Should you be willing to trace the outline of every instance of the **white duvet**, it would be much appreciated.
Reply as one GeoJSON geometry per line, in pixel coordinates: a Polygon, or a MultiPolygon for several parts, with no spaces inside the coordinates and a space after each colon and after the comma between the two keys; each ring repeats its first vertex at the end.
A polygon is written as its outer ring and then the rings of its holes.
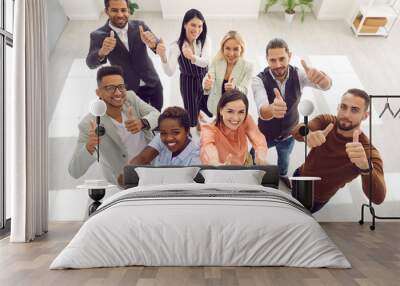
{"type": "Polygon", "coordinates": [[[251,185],[213,184],[194,184],[137,187],[120,192],[103,202],[97,213],[87,220],[72,240],[51,264],[50,269],[75,268],[108,267],[134,265],[157,266],[201,266],[205,265],[222,266],[283,266],[349,268],[350,264],[311,215],[297,206],[298,202],[289,195],[275,189],[251,185]],[[231,196],[222,197],[216,196],[182,196],[151,198],[146,197],[129,199],[129,196],[135,196],[157,191],[161,193],[174,190],[204,193],[241,191],[241,197],[231,196]],[[252,191],[265,191],[270,198],[252,197],[252,191]]]}

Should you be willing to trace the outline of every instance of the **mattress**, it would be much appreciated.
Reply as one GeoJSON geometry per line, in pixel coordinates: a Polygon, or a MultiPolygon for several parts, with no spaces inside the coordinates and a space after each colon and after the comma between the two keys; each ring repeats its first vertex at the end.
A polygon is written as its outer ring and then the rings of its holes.
{"type": "Polygon", "coordinates": [[[205,184],[192,183],[188,184],[141,186],[122,191],[104,201],[97,211],[85,222],[72,240],[50,265],[50,269],[112,267],[137,265],[152,266],[276,266],[311,267],[350,268],[350,264],[343,254],[330,239],[318,223],[302,205],[288,194],[276,189],[254,185],[226,184],[205,184]]]}

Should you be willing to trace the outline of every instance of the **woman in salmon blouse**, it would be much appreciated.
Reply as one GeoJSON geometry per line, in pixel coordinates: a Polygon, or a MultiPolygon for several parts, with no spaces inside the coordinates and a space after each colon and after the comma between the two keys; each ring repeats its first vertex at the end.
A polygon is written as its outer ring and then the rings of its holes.
{"type": "Polygon", "coordinates": [[[216,120],[210,124],[201,124],[201,141],[200,158],[203,164],[210,165],[245,165],[253,163],[249,159],[248,152],[249,148],[248,143],[252,145],[256,152],[255,161],[256,165],[263,165],[267,164],[267,151],[268,149],[265,137],[259,130],[252,117],[248,113],[248,108],[249,104],[246,95],[237,90],[231,90],[225,92],[221,97],[218,103],[217,108],[216,120]]]}

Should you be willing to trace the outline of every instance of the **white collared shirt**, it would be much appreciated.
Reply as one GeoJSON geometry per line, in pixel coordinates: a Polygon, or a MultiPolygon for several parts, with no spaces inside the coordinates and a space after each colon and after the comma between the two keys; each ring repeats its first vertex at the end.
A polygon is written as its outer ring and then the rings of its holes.
{"type": "Polygon", "coordinates": [[[127,119],[127,117],[123,112],[122,114],[122,123],[120,123],[114,119],[112,118],[111,118],[113,123],[117,129],[117,132],[120,137],[122,142],[125,146],[128,152],[128,158],[131,159],[133,158],[141,152],[147,145],[143,130],[138,132],[139,133],[133,134],[127,130],[124,123],[127,119]]]}

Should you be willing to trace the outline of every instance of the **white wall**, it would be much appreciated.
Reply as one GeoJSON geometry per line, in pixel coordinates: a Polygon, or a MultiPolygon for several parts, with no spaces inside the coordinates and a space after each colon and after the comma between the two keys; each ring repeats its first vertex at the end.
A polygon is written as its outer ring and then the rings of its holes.
{"type": "Polygon", "coordinates": [[[134,1],[139,5],[139,10],[143,12],[159,12],[161,11],[161,7],[160,0],[138,0],[134,1]]]}
{"type": "Polygon", "coordinates": [[[68,16],[70,20],[95,20],[99,19],[99,17],[102,11],[104,3],[102,0],[58,0],[64,10],[66,15],[68,16]]]}
{"type": "Polygon", "coordinates": [[[47,0],[47,10],[48,24],[49,22],[48,29],[48,46],[49,54],[51,54],[56,44],[58,39],[63,31],[65,27],[68,22],[68,19],[65,13],[58,0],[47,0]]]}
{"type": "MultiPolygon", "coordinates": [[[[135,0],[139,7],[139,11],[144,12],[161,12],[164,18],[181,18],[185,11],[191,8],[197,8],[208,18],[224,18],[228,17],[247,18],[256,18],[260,12],[263,13],[265,4],[265,0],[250,0],[246,1],[236,0],[188,0],[184,1],[180,0],[135,0]]],[[[355,8],[359,0],[314,0],[314,5],[313,12],[319,20],[349,19],[355,8]]],[[[104,0],[58,0],[64,9],[67,16],[72,20],[97,20],[104,8],[104,0]]],[[[283,11],[282,7],[279,4],[271,7],[270,12],[283,11]]],[[[388,2],[386,0],[376,0],[376,3],[388,2]]]]}
{"type": "Polygon", "coordinates": [[[357,0],[314,0],[314,5],[313,10],[318,20],[329,20],[344,19],[348,19],[354,11],[354,7],[357,6],[357,0]]]}
{"type": "Polygon", "coordinates": [[[191,8],[195,8],[199,10],[210,19],[211,18],[257,18],[259,13],[261,0],[241,1],[243,0],[204,0],[200,1],[196,0],[187,0],[183,1],[179,0],[160,0],[163,18],[166,19],[180,19],[185,12],[191,8]]]}

